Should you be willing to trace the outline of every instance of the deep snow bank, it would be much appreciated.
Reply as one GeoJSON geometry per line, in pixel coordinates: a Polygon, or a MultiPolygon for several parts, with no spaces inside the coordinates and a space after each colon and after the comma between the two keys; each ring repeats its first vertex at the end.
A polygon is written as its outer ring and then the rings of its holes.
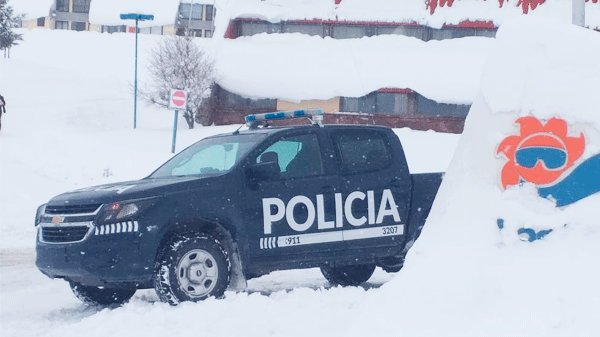
{"type": "MultiPolygon", "coordinates": [[[[600,192],[563,207],[539,196],[535,184],[513,185],[515,179],[538,179],[562,169],[558,182],[568,181],[577,169],[600,153],[600,118],[598,90],[600,86],[600,34],[573,26],[544,21],[529,17],[505,24],[499,30],[495,48],[484,72],[480,94],[473,105],[467,119],[464,132],[421,236],[409,253],[404,269],[365,304],[364,320],[351,329],[356,335],[463,336],[592,336],[600,335],[600,288],[595,284],[600,274],[596,266],[600,257],[600,224],[597,216],[600,203],[600,192]],[[517,233],[523,227],[533,231],[554,230],[542,240],[522,241],[517,233]],[[545,167],[530,178],[524,167],[527,155],[533,160],[544,160],[545,167]],[[550,154],[565,149],[567,166],[574,159],[573,166],[560,169],[550,154]],[[585,139],[583,151],[580,142],[582,132],[585,139]],[[567,123],[560,122],[551,118],[563,118],[567,123]]],[[[579,187],[599,186],[600,168],[596,167],[579,187]]]]}

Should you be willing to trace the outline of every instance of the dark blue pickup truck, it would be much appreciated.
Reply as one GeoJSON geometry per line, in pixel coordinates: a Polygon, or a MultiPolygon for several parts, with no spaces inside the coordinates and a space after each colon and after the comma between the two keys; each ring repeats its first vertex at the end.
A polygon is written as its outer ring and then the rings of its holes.
{"type": "Polygon", "coordinates": [[[244,289],[246,280],[277,270],[320,267],[325,278],[333,284],[357,285],[368,280],[378,265],[388,272],[398,271],[402,266],[406,252],[417,237],[425,221],[442,179],[442,173],[410,175],[400,140],[391,129],[377,126],[313,125],[275,127],[258,126],[260,120],[297,115],[310,115],[316,112],[299,110],[294,112],[252,115],[247,118],[252,124],[250,129],[206,138],[181,151],[145,179],[87,188],[62,194],[39,207],[35,224],[38,229],[36,266],[48,277],[68,280],[75,295],[86,302],[103,305],[126,302],[139,289],[154,287],[161,300],[174,304],[184,301],[196,301],[212,296],[221,297],[226,289],[244,289]]]}

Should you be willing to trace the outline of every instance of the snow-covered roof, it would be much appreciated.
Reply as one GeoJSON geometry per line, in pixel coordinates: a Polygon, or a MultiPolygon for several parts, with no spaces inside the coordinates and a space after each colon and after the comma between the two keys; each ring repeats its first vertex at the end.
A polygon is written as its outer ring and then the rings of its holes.
{"type": "Polygon", "coordinates": [[[409,88],[430,99],[445,103],[470,104],[475,98],[482,69],[489,55],[494,38],[477,37],[425,42],[416,38],[399,35],[388,35],[357,39],[342,40],[299,34],[264,34],[217,41],[216,61],[219,85],[231,92],[250,98],[274,98],[295,101],[315,99],[329,99],[337,96],[360,97],[382,88],[409,88]]]}
{"type": "MultiPolygon", "coordinates": [[[[430,4],[436,3],[434,9],[423,0],[342,0],[338,6],[333,0],[304,0],[300,2],[294,2],[286,0],[216,0],[223,7],[228,7],[231,18],[254,18],[274,22],[289,20],[309,20],[318,19],[323,20],[385,22],[411,22],[438,28],[445,24],[455,25],[465,21],[481,21],[492,22],[497,26],[508,20],[524,15],[523,2],[514,0],[491,1],[465,0],[448,1],[444,0],[431,0],[430,4]]],[[[541,1],[537,0],[527,1],[529,15],[536,15],[549,16],[565,22],[571,22],[572,0],[553,0],[534,6],[541,1]]],[[[586,25],[592,28],[600,28],[600,3],[589,0],[586,4],[586,25]]]]}

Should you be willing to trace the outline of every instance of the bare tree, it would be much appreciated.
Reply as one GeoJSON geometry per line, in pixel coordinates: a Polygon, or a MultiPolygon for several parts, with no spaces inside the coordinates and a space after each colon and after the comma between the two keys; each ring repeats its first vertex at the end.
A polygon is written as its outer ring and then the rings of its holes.
{"type": "Polygon", "coordinates": [[[208,122],[208,112],[202,109],[203,100],[210,96],[212,85],[214,81],[214,62],[194,41],[192,37],[168,36],[162,38],[152,52],[148,69],[151,75],[152,81],[150,85],[140,91],[142,97],[149,103],[167,106],[171,89],[185,90],[188,94],[187,101],[187,107],[184,116],[191,130],[194,126],[194,121],[204,124],[208,122]]]}

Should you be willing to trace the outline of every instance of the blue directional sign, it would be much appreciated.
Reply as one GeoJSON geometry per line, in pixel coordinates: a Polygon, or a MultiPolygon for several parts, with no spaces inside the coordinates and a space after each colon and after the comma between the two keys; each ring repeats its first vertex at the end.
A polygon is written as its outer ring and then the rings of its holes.
{"type": "Polygon", "coordinates": [[[155,16],[151,15],[143,14],[131,13],[127,13],[129,14],[120,14],[120,19],[125,20],[137,20],[141,21],[148,20],[153,20],[155,16]]]}

